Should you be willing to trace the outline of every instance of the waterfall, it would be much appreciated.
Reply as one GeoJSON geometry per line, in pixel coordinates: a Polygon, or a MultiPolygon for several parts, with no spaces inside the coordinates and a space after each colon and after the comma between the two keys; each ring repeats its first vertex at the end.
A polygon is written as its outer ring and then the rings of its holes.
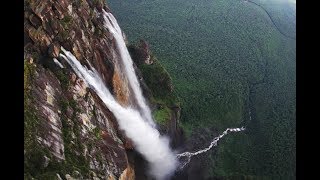
{"type": "Polygon", "coordinates": [[[137,77],[133,66],[133,62],[131,58],[122,35],[122,31],[113,15],[103,10],[103,17],[105,22],[104,25],[112,34],[115,39],[116,45],[120,55],[123,67],[124,67],[123,71],[125,72],[126,76],[128,79],[130,87],[132,88],[133,94],[137,101],[137,103],[141,110],[141,116],[142,116],[155,128],[155,124],[152,118],[151,111],[146,102],[143,96],[140,86],[140,84],[137,77]]]}
{"type": "Polygon", "coordinates": [[[120,129],[124,130],[126,136],[132,140],[136,150],[141,153],[144,157],[150,164],[150,173],[157,179],[161,180],[166,178],[173,173],[176,167],[177,163],[176,155],[172,153],[172,152],[169,146],[169,140],[165,137],[160,135],[157,129],[153,128],[147,121],[144,121],[144,119],[138,111],[129,107],[126,108],[121,106],[115,99],[110,92],[101,79],[99,75],[96,70],[91,66],[89,70],[81,65],[81,64],[71,52],[67,51],[62,47],[61,48],[64,54],[59,55],[64,58],[72,68],[77,75],[84,80],[84,81],[89,87],[95,91],[102,101],[115,116],[119,125],[120,129]]]}
{"type": "Polygon", "coordinates": [[[103,10],[104,26],[113,34],[120,57],[122,70],[128,80],[130,88],[132,89],[132,96],[136,99],[138,108],[128,107],[122,107],[113,96],[100,77],[98,72],[92,67],[84,67],[81,64],[72,53],[61,47],[62,52],[60,56],[65,59],[77,75],[79,77],[85,81],[83,82],[95,92],[106,106],[113,114],[116,118],[120,129],[124,131],[127,137],[129,137],[132,141],[136,150],[149,162],[150,168],[150,174],[157,179],[160,180],[166,179],[173,174],[178,165],[178,159],[184,157],[188,158],[185,162],[180,164],[179,170],[183,169],[191,160],[192,157],[208,151],[214,146],[216,146],[218,141],[229,132],[238,132],[244,130],[244,128],[229,128],[216,138],[214,138],[209,147],[203,149],[196,152],[186,152],[179,154],[174,154],[169,145],[169,139],[164,136],[160,136],[159,132],[156,128],[152,118],[151,111],[147,105],[142,93],[139,82],[134,69],[132,60],[128,51],[122,35],[122,32],[116,20],[112,14],[103,10]]]}
{"type": "Polygon", "coordinates": [[[210,145],[206,148],[202,149],[192,153],[190,152],[186,152],[179,154],[177,154],[177,158],[186,157],[187,157],[187,160],[185,162],[181,163],[178,169],[179,170],[183,169],[191,160],[191,157],[196,156],[200,154],[204,153],[211,149],[212,147],[217,145],[217,143],[223,136],[227,135],[229,131],[232,132],[239,132],[245,130],[245,128],[243,127],[239,128],[227,128],[223,133],[218,136],[214,138],[210,145]]]}

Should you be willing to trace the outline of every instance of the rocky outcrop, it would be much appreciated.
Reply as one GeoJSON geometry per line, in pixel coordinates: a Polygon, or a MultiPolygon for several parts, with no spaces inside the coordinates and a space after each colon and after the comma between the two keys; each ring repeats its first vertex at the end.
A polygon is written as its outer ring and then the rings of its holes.
{"type": "Polygon", "coordinates": [[[25,20],[24,26],[25,80],[25,179],[49,179],[63,177],[67,179],[135,179],[135,174],[133,169],[134,165],[129,163],[126,150],[133,148],[131,141],[120,131],[113,115],[104,105],[94,92],[90,90],[82,80],[77,77],[64,60],[59,57],[61,46],[73,53],[82,64],[94,67],[98,72],[105,83],[121,104],[126,105],[130,102],[130,96],[128,88],[128,82],[122,72],[118,71],[120,57],[111,34],[103,27],[103,19],[100,14],[103,10],[111,12],[103,0],[78,0],[74,1],[66,0],[56,1],[26,0],[24,16],[25,20]]]}
{"type": "MultiPolygon", "coordinates": [[[[168,73],[152,53],[148,44],[145,40],[140,40],[138,44],[134,45],[133,44],[128,47],[131,56],[137,66],[136,71],[138,76],[141,81],[140,82],[145,97],[147,97],[153,110],[154,114],[158,111],[167,110],[167,118],[160,123],[158,122],[160,129],[161,133],[169,136],[171,141],[171,146],[174,148],[178,147],[185,141],[184,136],[183,130],[179,125],[180,114],[181,110],[179,101],[176,94],[174,93],[174,89],[171,78],[168,73]]],[[[157,120],[157,117],[154,118],[157,120]]]]}
{"type": "MultiPolygon", "coordinates": [[[[25,97],[25,179],[121,179],[131,180],[136,178],[136,170],[139,165],[130,152],[135,152],[133,144],[118,127],[117,121],[113,115],[100,99],[72,70],[60,55],[62,47],[71,52],[83,65],[93,67],[121,105],[126,106],[135,104],[135,98],[130,94],[131,90],[128,84],[128,79],[121,70],[120,55],[116,47],[115,40],[111,33],[103,26],[102,10],[111,12],[103,0],[77,0],[73,1],[67,0],[56,1],[26,0],[24,16],[25,20],[24,27],[25,97]]],[[[161,108],[168,108],[168,115],[161,125],[161,133],[167,134],[171,137],[173,146],[177,146],[183,139],[182,129],[177,125],[180,114],[180,105],[176,103],[176,97],[173,93],[173,88],[170,76],[152,55],[147,42],[141,40],[138,46],[130,46],[129,50],[135,62],[134,66],[144,94],[151,104],[153,111],[164,110],[161,108]],[[155,68],[152,77],[159,78],[155,81],[149,77],[145,83],[145,78],[150,76],[138,68],[142,65],[155,68]],[[172,99],[172,102],[159,103],[159,98],[172,99]],[[151,81],[158,85],[154,86],[151,81]],[[161,89],[156,88],[161,85],[161,89]]],[[[139,175],[145,176],[145,165],[140,167],[139,175]]],[[[127,43],[126,35],[122,35],[127,43]]]]}
{"type": "Polygon", "coordinates": [[[139,44],[135,46],[136,45],[131,45],[130,44],[129,49],[131,53],[132,58],[136,60],[135,61],[138,65],[145,64],[149,65],[153,63],[153,58],[151,58],[151,54],[150,49],[148,43],[144,40],[140,40],[139,44]]]}

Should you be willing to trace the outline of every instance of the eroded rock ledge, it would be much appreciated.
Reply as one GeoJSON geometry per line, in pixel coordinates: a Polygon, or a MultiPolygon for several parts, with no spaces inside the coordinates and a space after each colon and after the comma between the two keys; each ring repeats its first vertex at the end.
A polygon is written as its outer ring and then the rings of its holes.
{"type": "Polygon", "coordinates": [[[100,14],[103,8],[106,12],[111,12],[102,0],[81,0],[73,1],[67,0],[55,1],[25,0],[24,28],[25,38],[24,44],[25,58],[25,159],[25,179],[74,179],[135,179],[133,165],[129,163],[126,150],[133,147],[129,140],[119,131],[114,117],[95,94],[72,72],[66,63],[59,57],[61,46],[73,53],[82,64],[93,66],[99,73],[107,85],[119,100],[124,104],[130,101],[127,82],[123,74],[116,69],[119,58],[112,35],[103,27],[103,20],[100,14]]]}

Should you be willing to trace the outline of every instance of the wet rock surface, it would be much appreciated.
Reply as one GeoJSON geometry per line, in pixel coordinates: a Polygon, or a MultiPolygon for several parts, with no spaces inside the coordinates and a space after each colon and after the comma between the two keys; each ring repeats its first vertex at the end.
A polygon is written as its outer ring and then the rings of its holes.
{"type": "MultiPolygon", "coordinates": [[[[132,141],[118,127],[117,120],[96,94],[79,78],[75,74],[65,61],[60,55],[62,47],[74,54],[81,64],[87,67],[93,67],[98,73],[119,103],[124,106],[135,105],[136,99],[132,96],[127,77],[120,71],[122,62],[113,36],[104,27],[101,14],[102,10],[112,12],[103,1],[79,0],[73,1],[67,0],[55,1],[27,0],[25,4],[24,40],[25,66],[33,70],[25,72],[25,84],[28,88],[25,92],[25,113],[30,115],[25,122],[29,127],[24,129],[29,138],[25,143],[25,179],[37,178],[42,179],[115,179],[129,180],[146,177],[147,165],[141,156],[133,155],[127,151],[135,151],[132,141]],[[35,162],[41,159],[40,170],[35,162]]],[[[177,125],[181,108],[173,107],[169,124],[162,128],[161,132],[169,135],[175,148],[183,141],[183,132],[177,125]]],[[[135,63],[143,63],[149,65],[154,64],[150,54],[149,46],[146,41],[141,41],[135,57],[139,61],[135,63]]],[[[152,94],[142,77],[140,71],[134,63],[135,69],[146,99],[152,98],[152,94]]]]}
{"type": "MultiPolygon", "coordinates": [[[[126,148],[134,148],[128,139],[118,130],[117,123],[113,115],[103,104],[96,94],[89,89],[84,82],[75,75],[64,60],[59,56],[62,47],[72,52],[82,64],[95,68],[110,90],[117,94],[116,98],[124,104],[128,104],[129,98],[127,80],[121,75],[116,76],[114,70],[118,65],[120,58],[111,35],[103,26],[103,22],[100,13],[103,9],[110,12],[104,1],[93,1],[85,0],[73,1],[67,0],[51,1],[30,0],[25,3],[24,23],[25,39],[25,66],[33,66],[32,78],[28,76],[28,100],[27,107],[34,119],[28,119],[27,123],[35,121],[39,122],[35,126],[25,130],[35,138],[37,147],[43,160],[46,169],[42,170],[33,169],[32,159],[34,155],[30,156],[29,162],[24,162],[28,165],[27,170],[29,174],[25,175],[25,179],[49,177],[71,179],[135,179],[133,165],[129,165],[126,148]],[[53,58],[63,65],[64,69],[55,64],[53,58]]],[[[28,157],[36,150],[28,148],[24,152],[28,157]]],[[[24,146],[32,147],[32,142],[24,146]]]]}

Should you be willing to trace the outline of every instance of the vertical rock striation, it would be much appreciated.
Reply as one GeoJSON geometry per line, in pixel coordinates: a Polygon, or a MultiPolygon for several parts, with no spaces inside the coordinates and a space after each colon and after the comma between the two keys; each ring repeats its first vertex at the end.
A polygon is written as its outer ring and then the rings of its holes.
{"type": "Polygon", "coordinates": [[[24,16],[25,20],[24,24],[25,42],[24,40],[25,64],[25,179],[46,179],[62,177],[79,179],[83,178],[96,179],[135,179],[133,164],[129,163],[126,150],[133,148],[129,140],[118,130],[118,126],[112,113],[106,108],[98,97],[77,77],[63,60],[58,57],[61,46],[72,52],[82,64],[93,66],[99,73],[106,85],[111,89],[118,101],[125,105],[130,102],[130,97],[127,78],[118,70],[119,64],[119,54],[112,36],[103,26],[103,19],[100,14],[103,10],[111,12],[102,0],[78,0],[74,1],[66,0],[54,1],[26,0],[24,16]]]}
{"type": "MultiPolygon", "coordinates": [[[[94,67],[108,88],[120,104],[124,106],[134,105],[136,103],[124,72],[121,71],[121,57],[113,36],[104,26],[103,11],[111,12],[103,0],[61,0],[57,1],[25,0],[24,23],[24,57],[25,71],[24,75],[25,119],[25,142],[24,147],[25,163],[25,179],[115,179],[128,180],[135,179],[136,162],[131,160],[130,154],[134,148],[131,141],[119,128],[114,116],[95,93],[76,75],[65,61],[59,57],[62,47],[73,53],[82,65],[94,67]]],[[[151,84],[144,82],[145,75],[137,68],[143,64],[152,67],[155,63],[146,41],[141,41],[140,46],[132,55],[135,62],[134,66],[145,96],[153,107],[154,112],[158,110],[157,106],[169,106],[170,114],[165,125],[160,125],[162,132],[171,136],[173,146],[177,146],[183,136],[182,130],[177,126],[180,112],[180,106],[170,104],[160,105],[154,102],[154,97],[158,97],[153,91],[155,87],[147,87],[151,84]]],[[[173,92],[172,82],[166,81],[171,78],[159,80],[169,95],[173,92]]]]}

